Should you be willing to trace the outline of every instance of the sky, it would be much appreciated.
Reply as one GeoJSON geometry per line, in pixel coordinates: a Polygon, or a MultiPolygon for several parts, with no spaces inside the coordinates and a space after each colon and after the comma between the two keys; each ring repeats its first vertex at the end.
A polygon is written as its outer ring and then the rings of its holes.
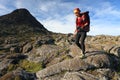
{"type": "Polygon", "coordinates": [[[78,7],[79,8],[80,8],[82,12],[87,11],[89,11],[90,19],[90,32],[88,32],[88,35],[111,35],[115,36],[120,35],[120,0],[0,0],[0,16],[7,14],[11,12],[16,9],[25,8],[30,11],[30,12],[40,23],[44,25],[44,27],[50,31],[60,33],[64,33],[66,34],[70,33],[74,33],[75,27],[75,18],[76,18],[73,12],[73,9],[78,7]]]}

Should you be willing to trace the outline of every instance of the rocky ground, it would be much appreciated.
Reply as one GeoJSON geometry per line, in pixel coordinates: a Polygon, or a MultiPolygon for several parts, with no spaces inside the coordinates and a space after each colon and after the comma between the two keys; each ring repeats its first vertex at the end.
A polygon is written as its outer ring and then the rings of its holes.
{"type": "MultiPolygon", "coordinates": [[[[72,34],[53,34],[49,35],[45,35],[41,37],[33,37],[29,39],[33,39],[28,42],[23,42],[10,44],[2,44],[0,52],[0,76],[1,74],[0,80],[7,80],[7,78],[12,78],[9,80],[17,80],[17,78],[21,80],[31,80],[35,79],[40,80],[119,80],[120,78],[120,67],[119,69],[120,63],[120,44],[119,46],[120,37],[112,36],[102,36],[104,35],[98,36],[88,36],[86,40],[86,58],[82,59],[79,58],[80,53],[80,49],[75,45],[72,39],[72,34]],[[103,40],[102,42],[100,41],[103,40]]],[[[12,41],[13,40],[9,41],[12,42],[12,41]]]]}
{"type": "MultiPolygon", "coordinates": [[[[85,43],[86,47],[86,57],[82,60],[79,56],[81,51],[80,50],[74,43],[74,39],[71,34],[63,34],[50,32],[46,30],[43,26],[39,27],[37,24],[38,27],[32,30],[33,32],[29,33],[25,32],[16,35],[10,34],[2,35],[7,31],[5,28],[4,31],[0,33],[0,80],[120,80],[120,36],[99,35],[95,36],[87,36],[85,43]],[[38,30],[36,29],[39,28],[38,30]]],[[[6,17],[2,16],[2,19],[0,16],[0,25],[3,26],[7,26],[5,21],[5,24],[3,24],[4,20],[6,17]]],[[[30,22],[26,20],[26,23],[23,24],[28,27],[32,26],[31,24],[27,25],[30,22]]],[[[25,9],[22,13],[26,14],[25,9]]],[[[14,27],[18,26],[16,22],[14,27]]],[[[10,33],[9,29],[7,28],[8,29],[9,33],[10,33]]],[[[34,19],[29,18],[32,20],[34,19]]]]}

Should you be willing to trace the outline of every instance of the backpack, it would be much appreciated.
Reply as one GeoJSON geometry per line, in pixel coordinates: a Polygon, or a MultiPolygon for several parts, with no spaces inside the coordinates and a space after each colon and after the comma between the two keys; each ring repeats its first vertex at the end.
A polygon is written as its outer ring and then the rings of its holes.
{"type": "Polygon", "coordinates": [[[89,11],[85,11],[87,12],[82,13],[82,15],[85,15],[85,22],[88,22],[88,25],[83,28],[85,30],[83,31],[89,32],[90,30],[90,20],[89,11]]]}

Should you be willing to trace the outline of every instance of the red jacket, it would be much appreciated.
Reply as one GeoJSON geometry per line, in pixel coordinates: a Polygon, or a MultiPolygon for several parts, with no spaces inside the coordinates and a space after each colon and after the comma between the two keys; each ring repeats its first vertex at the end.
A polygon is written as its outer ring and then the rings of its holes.
{"type": "Polygon", "coordinates": [[[89,30],[89,23],[91,23],[87,21],[89,21],[86,14],[87,13],[88,15],[88,12],[87,12],[83,13],[82,12],[81,16],[76,18],[76,29],[79,27],[83,29],[83,30],[88,32],[89,30]],[[86,26],[86,24],[87,24],[87,25],[86,26]]]}
{"type": "Polygon", "coordinates": [[[76,27],[81,27],[81,29],[84,24],[83,16],[79,16],[81,17],[76,17],[76,27]]]}

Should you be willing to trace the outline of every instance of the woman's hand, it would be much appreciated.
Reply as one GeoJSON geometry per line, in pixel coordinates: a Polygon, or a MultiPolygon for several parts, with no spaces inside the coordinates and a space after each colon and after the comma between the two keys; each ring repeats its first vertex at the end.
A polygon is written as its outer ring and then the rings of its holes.
{"type": "Polygon", "coordinates": [[[74,39],[76,37],[77,31],[76,29],[73,35],[74,39]]]}

